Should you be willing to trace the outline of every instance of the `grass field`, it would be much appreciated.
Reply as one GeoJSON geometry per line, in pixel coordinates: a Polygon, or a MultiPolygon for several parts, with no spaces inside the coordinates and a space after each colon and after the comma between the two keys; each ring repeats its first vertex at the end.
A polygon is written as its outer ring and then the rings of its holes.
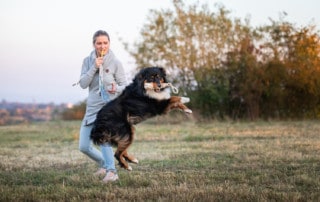
{"type": "Polygon", "coordinates": [[[119,168],[120,181],[109,184],[102,184],[101,179],[93,177],[92,173],[96,172],[97,166],[91,160],[78,151],[78,133],[80,122],[59,122],[39,123],[15,126],[0,126],[0,201],[320,201],[320,121],[286,122],[266,122],[244,123],[216,122],[201,124],[191,122],[176,124],[156,124],[152,121],[138,125],[136,139],[130,150],[141,162],[137,165],[132,165],[133,171],[129,172],[119,168]]]}

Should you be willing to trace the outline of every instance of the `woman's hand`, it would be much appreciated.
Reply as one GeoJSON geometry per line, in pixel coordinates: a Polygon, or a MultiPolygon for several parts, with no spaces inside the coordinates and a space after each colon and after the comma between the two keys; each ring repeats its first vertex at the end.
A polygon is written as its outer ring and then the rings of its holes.
{"type": "Polygon", "coordinates": [[[111,87],[112,88],[108,89],[108,91],[110,94],[115,94],[116,92],[116,83],[112,82],[114,83],[111,83],[111,87]]]}
{"type": "Polygon", "coordinates": [[[103,57],[97,57],[95,60],[95,67],[98,69],[103,63],[103,57]]]}

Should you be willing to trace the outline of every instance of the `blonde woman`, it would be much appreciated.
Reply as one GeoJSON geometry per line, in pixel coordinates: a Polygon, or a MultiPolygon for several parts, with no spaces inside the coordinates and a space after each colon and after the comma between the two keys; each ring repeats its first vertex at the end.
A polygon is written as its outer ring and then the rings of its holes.
{"type": "Polygon", "coordinates": [[[79,146],[79,150],[99,164],[100,168],[94,175],[105,175],[103,181],[105,183],[118,180],[117,169],[116,171],[114,160],[114,155],[112,147],[107,143],[100,146],[100,150],[94,147],[90,139],[90,135],[94,121],[95,121],[97,112],[108,102],[116,97],[120,94],[127,84],[127,82],[122,64],[115,56],[110,49],[110,38],[107,32],[102,30],[96,31],[93,36],[93,44],[94,50],[85,58],[83,62],[79,84],[83,89],[88,88],[88,94],[86,106],[86,112],[83,119],[80,130],[79,146]]]}

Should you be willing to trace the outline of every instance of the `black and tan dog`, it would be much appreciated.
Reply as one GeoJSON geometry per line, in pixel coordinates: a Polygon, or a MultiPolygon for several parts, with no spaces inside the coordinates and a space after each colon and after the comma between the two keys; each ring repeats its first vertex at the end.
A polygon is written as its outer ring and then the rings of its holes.
{"type": "Polygon", "coordinates": [[[167,82],[165,70],[160,67],[149,67],[144,69],[143,69],[136,75],[131,84],[126,87],[120,96],[106,104],[98,113],[90,136],[94,143],[99,145],[107,142],[117,147],[115,154],[120,166],[128,170],[132,170],[132,169],[127,162],[138,163],[138,160],[133,156],[128,154],[127,151],[128,147],[132,144],[134,137],[134,125],[154,116],[165,114],[174,109],[179,109],[187,113],[192,113],[192,111],[183,104],[189,102],[189,97],[170,96],[170,89],[167,82]]]}

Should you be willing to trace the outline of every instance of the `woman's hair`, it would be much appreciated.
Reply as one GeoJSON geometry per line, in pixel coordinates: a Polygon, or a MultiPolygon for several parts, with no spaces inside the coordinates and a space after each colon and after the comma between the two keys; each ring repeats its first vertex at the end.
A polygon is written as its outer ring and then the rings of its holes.
{"type": "Polygon", "coordinates": [[[93,44],[95,44],[97,37],[102,36],[106,36],[110,42],[110,38],[109,35],[106,31],[100,30],[99,30],[95,32],[93,36],[93,44]]]}

